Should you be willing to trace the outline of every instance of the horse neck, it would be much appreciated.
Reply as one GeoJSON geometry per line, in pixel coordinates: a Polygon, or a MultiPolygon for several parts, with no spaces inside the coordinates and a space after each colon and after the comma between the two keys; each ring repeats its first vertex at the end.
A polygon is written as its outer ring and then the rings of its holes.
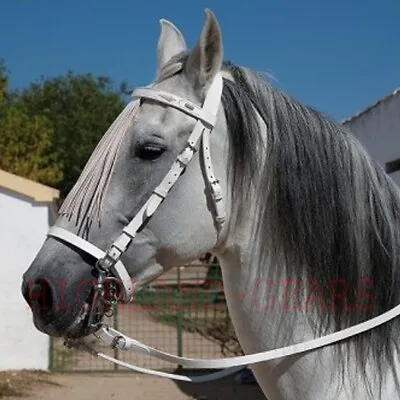
{"type": "MultiPolygon", "coordinates": [[[[260,267],[251,263],[248,251],[250,244],[245,238],[249,237],[244,230],[236,230],[236,236],[218,256],[222,271],[224,288],[230,315],[239,341],[246,354],[283,347],[295,343],[299,343],[315,338],[315,333],[302,313],[294,308],[294,303],[290,303],[290,299],[283,297],[290,292],[282,292],[282,288],[290,281],[283,276],[275,283],[268,275],[268,265],[260,267]]],[[[275,360],[256,365],[252,367],[262,389],[269,400],[297,400],[301,399],[316,400],[324,399],[347,400],[358,398],[375,400],[391,398],[389,394],[398,393],[393,381],[389,376],[386,386],[387,393],[378,398],[373,387],[366,388],[355,365],[351,365],[344,375],[335,357],[333,346],[304,354],[275,360]],[[370,396],[369,388],[375,395],[370,396]]],[[[374,376],[374,365],[372,359],[365,372],[374,376]]]]}

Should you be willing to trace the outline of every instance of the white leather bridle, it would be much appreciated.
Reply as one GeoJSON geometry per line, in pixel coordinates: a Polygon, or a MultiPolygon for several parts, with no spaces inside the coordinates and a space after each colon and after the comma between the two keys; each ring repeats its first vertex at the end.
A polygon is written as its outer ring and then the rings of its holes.
{"type": "Polygon", "coordinates": [[[120,280],[123,290],[123,301],[128,302],[132,301],[133,291],[132,279],[120,259],[129,246],[139,230],[151,217],[165,198],[188,164],[197,150],[197,144],[200,138],[202,139],[202,152],[205,174],[205,179],[214,204],[215,222],[217,231],[220,231],[225,219],[225,214],[222,191],[219,183],[214,174],[211,158],[210,145],[210,134],[215,124],[221,98],[223,83],[221,75],[217,74],[207,93],[202,108],[190,101],[181,98],[175,95],[149,87],[136,89],[133,94],[134,98],[146,98],[175,108],[196,119],[197,121],[194,128],[187,141],[187,145],[178,156],[162,181],[155,189],[147,201],[106,252],[100,249],[84,239],[65,229],[55,226],[50,228],[48,236],[54,237],[88,253],[98,260],[98,266],[105,271],[109,271],[120,280]]]}
{"type": "MultiPolygon", "coordinates": [[[[222,191],[213,171],[209,138],[216,121],[217,112],[220,105],[223,83],[221,75],[217,74],[208,92],[202,107],[175,95],[152,88],[140,88],[135,90],[133,96],[137,98],[146,98],[177,109],[198,120],[185,146],[160,184],[154,190],[150,197],[128,225],[123,229],[122,233],[106,252],[71,232],[56,226],[50,228],[48,235],[84,251],[98,260],[96,267],[102,272],[113,276],[120,280],[123,290],[122,302],[132,301],[133,291],[132,280],[120,258],[127,249],[139,230],[155,212],[188,164],[197,150],[197,143],[201,139],[206,184],[210,191],[214,206],[214,218],[217,231],[219,234],[225,220],[225,214],[222,191]]],[[[206,382],[232,374],[247,365],[304,353],[338,342],[367,331],[385,323],[400,315],[400,304],[385,313],[359,324],[319,338],[281,348],[238,357],[219,359],[195,359],[175,356],[151,347],[131,338],[112,328],[102,325],[94,336],[101,339],[110,347],[125,350],[131,349],[142,354],[149,355],[171,363],[193,368],[225,368],[227,369],[203,376],[188,376],[169,373],[143,368],[122,361],[95,350],[88,343],[86,338],[78,340],[68,340],[66,345],[88,351],[94,355],[135,371],[177,380],[196,382],[206,382]]]]}

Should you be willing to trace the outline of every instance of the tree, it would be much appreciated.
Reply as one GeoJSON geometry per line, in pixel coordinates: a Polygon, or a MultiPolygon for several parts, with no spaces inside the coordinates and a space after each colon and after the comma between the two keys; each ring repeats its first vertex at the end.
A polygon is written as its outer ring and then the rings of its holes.
{"type": "Polygon", "coordinates": [[[77,74],[70,71],[66,75],[48,79],[43,78],[38,82],[32,84],[18,95],[19,101],[27,111],[31,118],[39,113],[46,115],[53,129],[49,151],[54,160],[58,160],[62,170],[62,180],[58,186],[63,196],[67,194],[79,176],[87,160],[98,142],[110,125],[125,106],[126,83],[122,83],[119,90],[113,89],[113,83],[109,77],[96,77],[91,74],[77,74]]]}
{"type": "Polygon", "coordinates": [[[8,76],[6,67],[5,62],[1,57],[0,60],[0,104],[1,104],[5,101],[6,97],[7,90],[8,84],[8,76]]]}
{"type": "Polygon", "coordinates": [[[57,187],[60,183],[62,179],[62,171],[60,162],[57,159],[50,151],[53,128],[48,118],[43,115],[28,116],[24,111],[23,107],[17,104],[12,104],[2,108],[4,109],[0,113],[0,168],[12,173],[52,186],[57,187]]]}
{"type": "Polygon", "coordinates": [[[4,61],[0,59],[0,168],[12,173],[53,186],[57,186],[60,182],[62,178],[62,172],[55,156],[50,153],[51,138],[53,134],[53,129],[50,120],[43,114],[28,115],[22,104],[14,101],[14,97],[8,92],[8,76],[4,61]]]}

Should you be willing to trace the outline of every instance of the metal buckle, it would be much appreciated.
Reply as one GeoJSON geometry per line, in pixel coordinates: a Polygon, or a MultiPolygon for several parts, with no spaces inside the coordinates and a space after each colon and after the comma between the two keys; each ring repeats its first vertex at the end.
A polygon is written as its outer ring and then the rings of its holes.
{"type": "Polygon", "coordinates": [[[113,338],[111,343],[110,346],[113,349],[117,349],[117,348],[121,349],[121,347],[119,347],[121,341],[123,342],[122,347],[123,349],[126,345],[126,340],[123,336],[119,335],[113,338]]]}

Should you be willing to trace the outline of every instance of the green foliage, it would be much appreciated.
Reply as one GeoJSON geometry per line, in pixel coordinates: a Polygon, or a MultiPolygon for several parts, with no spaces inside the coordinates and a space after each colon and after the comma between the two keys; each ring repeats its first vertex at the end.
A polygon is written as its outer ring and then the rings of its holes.
{"type": "Polygon", "coordinates": [[[59,186],[63,195],[67,194],[79,176],[86,162],[99,140],[123,108],[125,104],[123,93],[113,90],[111,78],[105,77],[95,77],[90,74],[75,74],[69,71],[66,75],[50,79],[43,79],[38,83],[34,83],[20,93],[19,100],[32,116],[39,110],[46,113],[53,127],[53,134],[51,142],[51,154],[61,162],[62,167],[63,179],[59,186]]]}
{"type": "Polygon", "coordinates": [[[12,173],[52,186],[58,186],[62,179],[62,172],[61,165],[54,155],[50,152],[51,144],[51,139],[53,135],[53,128],[48,118],[44,115],[37,115],[29,116],[20,104],[3,104],[0,108],[0,168],[12,173]]]}
{"type": "Polygon", "coordinates": [[[113,83],[109,77],[96,77],[91,74],[77,74],[72,72],[53,78],[43,78],[18,92],[8,90],[8,75],[4,61],[0,60],[0,168],[60,189],[63,197],[67,194],[79,176],[86,162],[99,140],[123,108],[128,85],[122,81],[118,90],[113,88],[113,83]]]}
{"type": "Polygon", "coordinates": [[[8,76],[4,61],[0,60],[0,168],[12,173],[53,186],[57,186],[61,182],[62,176],[62,172],[60,164],[50,150],[53,133],[53,127],[50,121],[44,113],[37,113],[29,115],[21,102],[16,101],[14,96],[8,92],[8,76]]]}

